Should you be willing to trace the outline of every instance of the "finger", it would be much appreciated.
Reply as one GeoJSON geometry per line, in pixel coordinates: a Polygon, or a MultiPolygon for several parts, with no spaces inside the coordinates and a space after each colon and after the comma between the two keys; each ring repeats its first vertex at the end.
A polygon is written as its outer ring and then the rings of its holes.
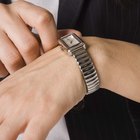
{"type": "Polygon", "coordinates": [[[62,29],[64,30],[59,30],[58,33],[58,37],[61,38],[61,37],[71,33],[75,33],[77,36],[82,37],[82,33],[80,31],[72,29],[62,29]]]}
{"type": "Polygon", "coordinates": [[[49,132],[52,128],[55,125],[62,115],[60,109],[59,111],[54,109],[53,111],[46,113],[45,113],[42,115],[38,115],[32,119],[30,123],[28,125],[26,129],[24,135],[24,139],[22,140],[45,140],[45,139],[47,136],[49,132]]]}
{"type": "Polygon", "coordinates": [[[31,63],[34,60],[40,56],[40,49],[39,44],[38,42],[29,29],[24,23],[21,19],[16,19],[13,21],[10,22],[15,22],[10,24],[12,26],[5,26],[5,29],[4,29],[6,33],[7,33],[9,37],[17,48],[26,63],[27,64],[31,63]],[[18,28],[17,26],[18,24],[18,28]]]}
{"type": "Polygon", "coordinates": [[[15,117],[13,114],[12,116],[11,116],[0,125],[0,140],[15,140],[22,131],[26,126],[26,121],[21,119],[19,116],[19,115],[15,117]]]}
{"type": "Polygon", "coordinates": [[[16,71],[24,66],[25,66],[24,59],[23,61],[22,57],[18,51],[15,47],[14,45],[9,39],[5,33],[1,32],[0,33],[0,58],[1,62],[2,62],[9,73],[12,73],[16,71]]]}
{"type": "Polygon", "coordinates": [[[37,31],[40,37],[41,41],[43,47],[45,52],[56,46],[58,44],[57,37],[57,30],[53,16],[48,11],[37,6],[31,4],[27,2],[23,2],[19,1],[18,3],[18,7],[17,5],[16,8],[20,17],[24,20],[24,22],[32,27],[34,27],[37,31]]]}
{"type": "Polygon", "coordinates": [[[8,72],[5,67],[0,60],[0,78],[3,78],[7,76],[8,74],[8,72]]]}
{"type": "Polygon", "coordinates": [[[47,136],[49,130],[50,129],[45,126],[47,126],[47,122],[46,119],[48,118],[43,119],[39,117],[39,118],[37,117],[31,121],[28,125],[24,133],[23,140],[45,140],[45,139],[47,136]]]}

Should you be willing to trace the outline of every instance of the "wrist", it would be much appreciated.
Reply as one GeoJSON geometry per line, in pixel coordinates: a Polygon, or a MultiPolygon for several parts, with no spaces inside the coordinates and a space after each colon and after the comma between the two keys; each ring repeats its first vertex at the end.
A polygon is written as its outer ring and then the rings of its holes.
{"type": "MultiPolygon", "coordinates": [[[[60,80],[66,80],[66,82],[64,84],[65,87],[62,86],[62,92],[64,89],[65,93],[63,94],[67,94],[68,98],[67,103],[73,107],[74,106],[79,102],[82,100],[85,95],[86,91],[86,87],[80,70],[77,64],[77,63],[73,57],[68,55],[63,49],[62,46],[59,46],[51,50],[55,54],[54,58],[55,57],[53,61],[59,61],[57,62],[59,66],[58,67],[56,70],[56,72],[62,71],[60,72],[63,73],[62,79],[60,80]],[[61,70],[58,71],[59,67],[61,67],[61,70]],[[72,82],[69,82],[70,81],[72,82]]],[[[57,81],[60,82],[61,84],[61,81],[57,81]]]]}
{"type": "Polygon", "coordinates": [[[98,73],[100,81],[100,88],[104,88],[110,90],[123,96],[136,101],[140,101],[138,93],[139,93],[139,86],[140,82],[139,78],[140,72],[140,61],[138,61],[140,57],[140,49],[137,45],[130,43],[122,41],[113,40],[94,37],[86,37],[84,39],[88,46],[88,50],[89,54],[90,54],[98,73]]]}

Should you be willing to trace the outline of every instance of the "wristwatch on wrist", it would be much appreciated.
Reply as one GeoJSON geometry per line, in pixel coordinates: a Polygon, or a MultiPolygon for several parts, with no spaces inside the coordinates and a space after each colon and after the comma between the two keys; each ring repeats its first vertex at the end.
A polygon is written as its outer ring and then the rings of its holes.
{"type": "Polygon", "coordinates": [[[87,91],[86,95],[90,94],[94,92],[99,89],[100,83],[98,75],[95,67],[93,63],[91,58],[86,49],[86,45],[76,34],[72,33],[73,34],[69,34],[64,36],[59,39],[59,42],[62,47],[68,52],[68,54],[74,57],[80,69],[83,76],[83,78],[85,82],[87,90],[87,91]]]}

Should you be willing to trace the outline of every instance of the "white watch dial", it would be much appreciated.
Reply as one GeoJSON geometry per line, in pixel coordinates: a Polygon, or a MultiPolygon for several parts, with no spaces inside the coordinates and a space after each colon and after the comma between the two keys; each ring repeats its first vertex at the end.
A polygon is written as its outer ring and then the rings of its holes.
{"type": "Polygon", "coordinates": [[[80,43],[79,42],[73,35],[71,35],[65,38],[63,38],[63,41],[70,47],[74,46],[80,43]]]}

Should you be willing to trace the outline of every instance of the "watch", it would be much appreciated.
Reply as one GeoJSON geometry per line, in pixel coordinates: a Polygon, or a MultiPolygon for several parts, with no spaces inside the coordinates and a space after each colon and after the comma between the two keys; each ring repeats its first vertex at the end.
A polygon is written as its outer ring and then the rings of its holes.
{"type": "Polygon", "coordinates": [[[83,78],[84,79],[87,91],[86,95],[90,94],[94,92],[99,89],[100,83],[98,75],[95,67],[90,56],[87,51],[86,48],[87,45],[75,34],[73,33],[64,36],[59,39],[59,44],[67,51],[69,55],[74,57],[79,67],[82,74],[83,78]]]}

